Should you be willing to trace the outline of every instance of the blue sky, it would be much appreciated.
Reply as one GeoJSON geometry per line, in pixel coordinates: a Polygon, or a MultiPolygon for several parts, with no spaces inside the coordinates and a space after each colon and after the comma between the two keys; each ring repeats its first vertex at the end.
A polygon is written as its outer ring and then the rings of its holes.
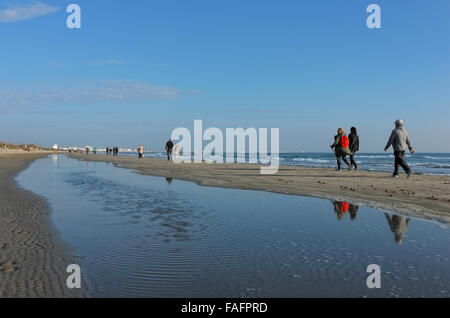
{"type": "Polygon", "coordinates": [[[410,1],[317,0],[313,1],[215,0],[203,1],[99,0],[43,1],[19,0],[11,4],[0,2],[0,119],[0,140],[26,143],[105,146],[117,144],[131,148],[141,143],[148,149],[161,151],[173,128],[182,127],[193,129],[193,119],[202,119],[205,127],[279,127],[281,151],[326,151],[337,128],[359,127],[363,152],[382,151],[396,117],[404,119],[416,150],[426,152],[450,152],[450,4],[448,0],[410,1]],[[82,28],[74,31],[66,27],[66,7],[71,3],[79,4],[82,10],[82,28]],[[381,6],[382,29],[368,29],[366,8],[371,2],[381,6]]]}

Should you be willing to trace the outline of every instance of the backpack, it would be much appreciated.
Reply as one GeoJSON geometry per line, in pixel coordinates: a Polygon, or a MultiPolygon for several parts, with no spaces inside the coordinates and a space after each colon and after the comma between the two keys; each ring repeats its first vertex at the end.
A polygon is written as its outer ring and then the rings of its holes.
{"type": "Polygon", "coordinates": [[[341,148],[348,148],[349,146],[349,140],[347,136],[346,135],[342,135],[344,136],[341,136],[341,139],[340,144],[341,148]]]}
{"type": "Polygon", "coordinates": [[[349,209],[349,203],[347,202],[340,202],[340,211],[342,214],[346,213],[349,209]]]}

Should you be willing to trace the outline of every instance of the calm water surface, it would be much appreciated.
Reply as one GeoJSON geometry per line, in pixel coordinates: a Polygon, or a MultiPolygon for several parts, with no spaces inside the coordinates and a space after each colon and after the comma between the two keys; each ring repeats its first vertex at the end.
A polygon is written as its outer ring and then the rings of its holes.
{"type": "Polygon", "coordinates": [[[254,191],[203,187],[190,182],[141,175],[106,163],[76,161],[63,156],[56,155],[36,161],[16,178],[22,187],[47,198],[52,208],[52,218],[63,240],[73,246],[80,259],[83,278],[89,281],[87,293],[94,297],[398,297],[450,297],[450,230],[442,224],[402,216],[342,202],[254,191]],[[366,284],[368,264],[379,264],[382,270],[381,289],[367,289],[366,284]]]}

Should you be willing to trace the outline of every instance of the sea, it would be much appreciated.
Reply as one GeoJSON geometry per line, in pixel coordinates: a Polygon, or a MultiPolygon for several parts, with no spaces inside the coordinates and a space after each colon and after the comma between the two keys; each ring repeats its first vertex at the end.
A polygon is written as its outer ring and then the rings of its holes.
{"type": "MultiPolygon", "coordinates": [[[[450,153],[421,153],[409,154],[405,154],[405,159],[415,173],[435,175],[450,175],[450,153]]],[[[283,166],[294,166],[324,168],[336,168],[336,160],[334,155],[331,151],[328,153],[313,153],[307,152],[293,153],[279,153],[279,164],[283,166]]],[[[359,153],[355,156],[359,169],[365,171],[383,171],[388,172],[393,171],[394,161],[394,155],[390,152],[384,153],[359,153]]],[[[168,158],[165,152],[145,152],[143,156],[154,158],[168,158]]],[[[249,162],[249,154],[240,156],[234,155],[234,162],[238,162],[238,157],[242,159],[246,162],[249,162]]],[[[137,153],[121,153],[118,155],[137,156],[137,153]]]]}

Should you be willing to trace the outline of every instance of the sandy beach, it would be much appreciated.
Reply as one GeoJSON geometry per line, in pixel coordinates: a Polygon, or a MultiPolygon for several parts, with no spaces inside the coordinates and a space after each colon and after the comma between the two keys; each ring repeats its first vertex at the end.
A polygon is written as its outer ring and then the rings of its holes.
{"type": "Polygon", "coordinates": [[[241,189],[249,189],[288,194],[308,196],[349,201],[355,204],[363,205],[400,213],[410,216],[438,220],[445,223],[450,223],[450,176],[413,175],[409,180],[403,173],[399,179],[392,179],[389,172],[346,171],[338,172],[331,169],[306,168],[298,167],[281,167],[276,175],[265,176],[260,174],[259,165],[241,164],[177,164],[163,159],[145,158],[140,160],[135,157],[120,156],[116,157],[103,155],[89,156],[85,154],[73,153],[68,156],[75,159],[112,163],[117,166],[134,170],[142,174],[192,181],[200,185],[241,189]]]}
{"type": "Polygon", "coordinates": [[[48,216],[50,210],[45,201],[33,194],[17,187],[14,178],[19,172],[27,168],[34,160],[47,156],[49,152],[12,152],[0,152],[0,297],[71,297],[80,296],[75,292],[71,291],[65,286],[66,276],[66,266],[72,262],[70,248],[59,240],[59,235],[55,232],[48,216]]]}

